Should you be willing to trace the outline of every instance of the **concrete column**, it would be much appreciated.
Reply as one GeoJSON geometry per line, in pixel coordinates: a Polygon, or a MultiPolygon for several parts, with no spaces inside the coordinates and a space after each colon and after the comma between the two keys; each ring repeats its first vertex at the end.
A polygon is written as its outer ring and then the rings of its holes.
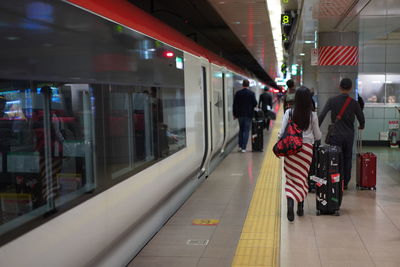
{"type": "MultiPolygon", "coordinates": [[[[336,65],[334,66],[317,66],[317,87],[316,87],[319,111],[320,112],[329,98],[339,94],[339,84],[341,79],[346,78],[350,78],[353,83],[353,89],[350,96],[354,97],[358,73],[358,66],[344,66],[336,65]]],[[[321,32],[317,35],[319,36],[318,43],[319,48],[326,46],[358,46],[358,32],[321,32]]],[[[326,128],[330,121],[329,113],[320,129],[326,133],[326,128]]]]}

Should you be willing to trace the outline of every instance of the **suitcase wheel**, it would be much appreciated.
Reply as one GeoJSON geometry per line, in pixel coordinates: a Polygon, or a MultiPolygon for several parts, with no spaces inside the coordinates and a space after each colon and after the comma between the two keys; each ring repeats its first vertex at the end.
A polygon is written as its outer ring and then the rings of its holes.
{"type": "Polygon", "coordinates": [[[321,211],[319,210],[317,210],[316,213],[317,216],[320,216],[321,215],[321,211]]]}
{"type": "Polygon", "coordinates": [[[340,216],[340,214],[339,210],[335,210],[334,216],[335,215],[336,216],[340,216]]]}

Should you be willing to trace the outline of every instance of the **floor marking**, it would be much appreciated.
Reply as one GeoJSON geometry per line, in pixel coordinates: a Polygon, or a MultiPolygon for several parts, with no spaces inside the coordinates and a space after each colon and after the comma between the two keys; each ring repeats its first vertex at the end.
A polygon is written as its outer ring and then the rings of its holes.
{"type": "Polygon", "coordinates": [[[210,240],[200,239],[190,239],[187,241],[187,245],[200,245],[204,246],[208,245],[209,241],[210,240]]]}
{"type": "Polygon", "coordinates": [[[195,219],[193,220],[192,221],[192,225],[211,226],[215,226],[219,224],[220,220],[218,219],[195,219]]]}
{"type": "Polygon", "coordinates": [[[241,173],[232,173],[231,176],[242,176],[245,174],[241,173]]]}
{"type": "Polygon", "coordinates": [[[280,235],[281,191],[281,160],[273,154],[272,148],[275,143],[277,134],[281,127],[282,111],[280,111],[276,119],[266,150],[263,161],[246,218],[241,235],[231,267],[252,267],[256,266],[261,267],[271,266],[272,267],[279,266],[280,258],[280,235]]]}

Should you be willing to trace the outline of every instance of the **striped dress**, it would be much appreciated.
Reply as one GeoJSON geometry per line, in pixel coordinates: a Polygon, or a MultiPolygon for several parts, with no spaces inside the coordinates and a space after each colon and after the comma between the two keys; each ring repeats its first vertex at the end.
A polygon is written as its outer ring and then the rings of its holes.
{"type": "MultiPolygon", "coordinates": [[[[318,118],[316,113],[312,111],[312,116],[311,120],[310,125],[307,129],[303,131],[303,143],[301,151],[299,153],[284,158],[284,170],[286,174],[286,181],[285,190],[287,198],[291,198],[299,202],[304,201],[307,195],[308,191],[308,174],[310,167],[312,159],[313,153],[313,144],[315,140],[321,140],[321,133],[319,127],[318,118]]],[[[291,111],[287,110],[284,115],[281,127],[280,133],[283,133],[288,121],[291,111]]]]}
{"type": "Polygon", "coordinates": [[[285,187],[286,197],[294,199],[298,202],[302,202],[306,198],[308,191],[308,183],[307,179],[312,159],[313,151],[313,145],[308,143],[303,143],[302,149],[299,153],[284,158],[284,170],[286,174],[286,183],[285,187]]]}

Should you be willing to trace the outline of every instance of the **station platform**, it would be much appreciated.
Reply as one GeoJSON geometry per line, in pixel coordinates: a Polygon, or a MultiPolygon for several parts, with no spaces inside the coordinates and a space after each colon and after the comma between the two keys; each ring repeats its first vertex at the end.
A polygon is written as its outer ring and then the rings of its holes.
{"type": "Polygon", "coordinates": [[[400,266],[400,153],[390,148],[379,147],[365,147],[366,151],[374,152],[378,158],[377,191],[360,191],[355,188],[355,166],[349,189],[344,192],[340,216],[316,216],[315,201],[315,194],[309,192],[305,205],[305,213],[303,217],[296,216],[294,222],[288,222],[286,215],[286,198],[284,194],[284,183],[283,160],[276,158],[271,151],[280,127],[281,113],[270,131],[265,132],[264,152],[250,152],[244,153],[232,151],[208,178],[131,262],[128,267],[222,267],[289,266],[293,267],[336,266],[366,267],[371,266],[400,266]]]}

